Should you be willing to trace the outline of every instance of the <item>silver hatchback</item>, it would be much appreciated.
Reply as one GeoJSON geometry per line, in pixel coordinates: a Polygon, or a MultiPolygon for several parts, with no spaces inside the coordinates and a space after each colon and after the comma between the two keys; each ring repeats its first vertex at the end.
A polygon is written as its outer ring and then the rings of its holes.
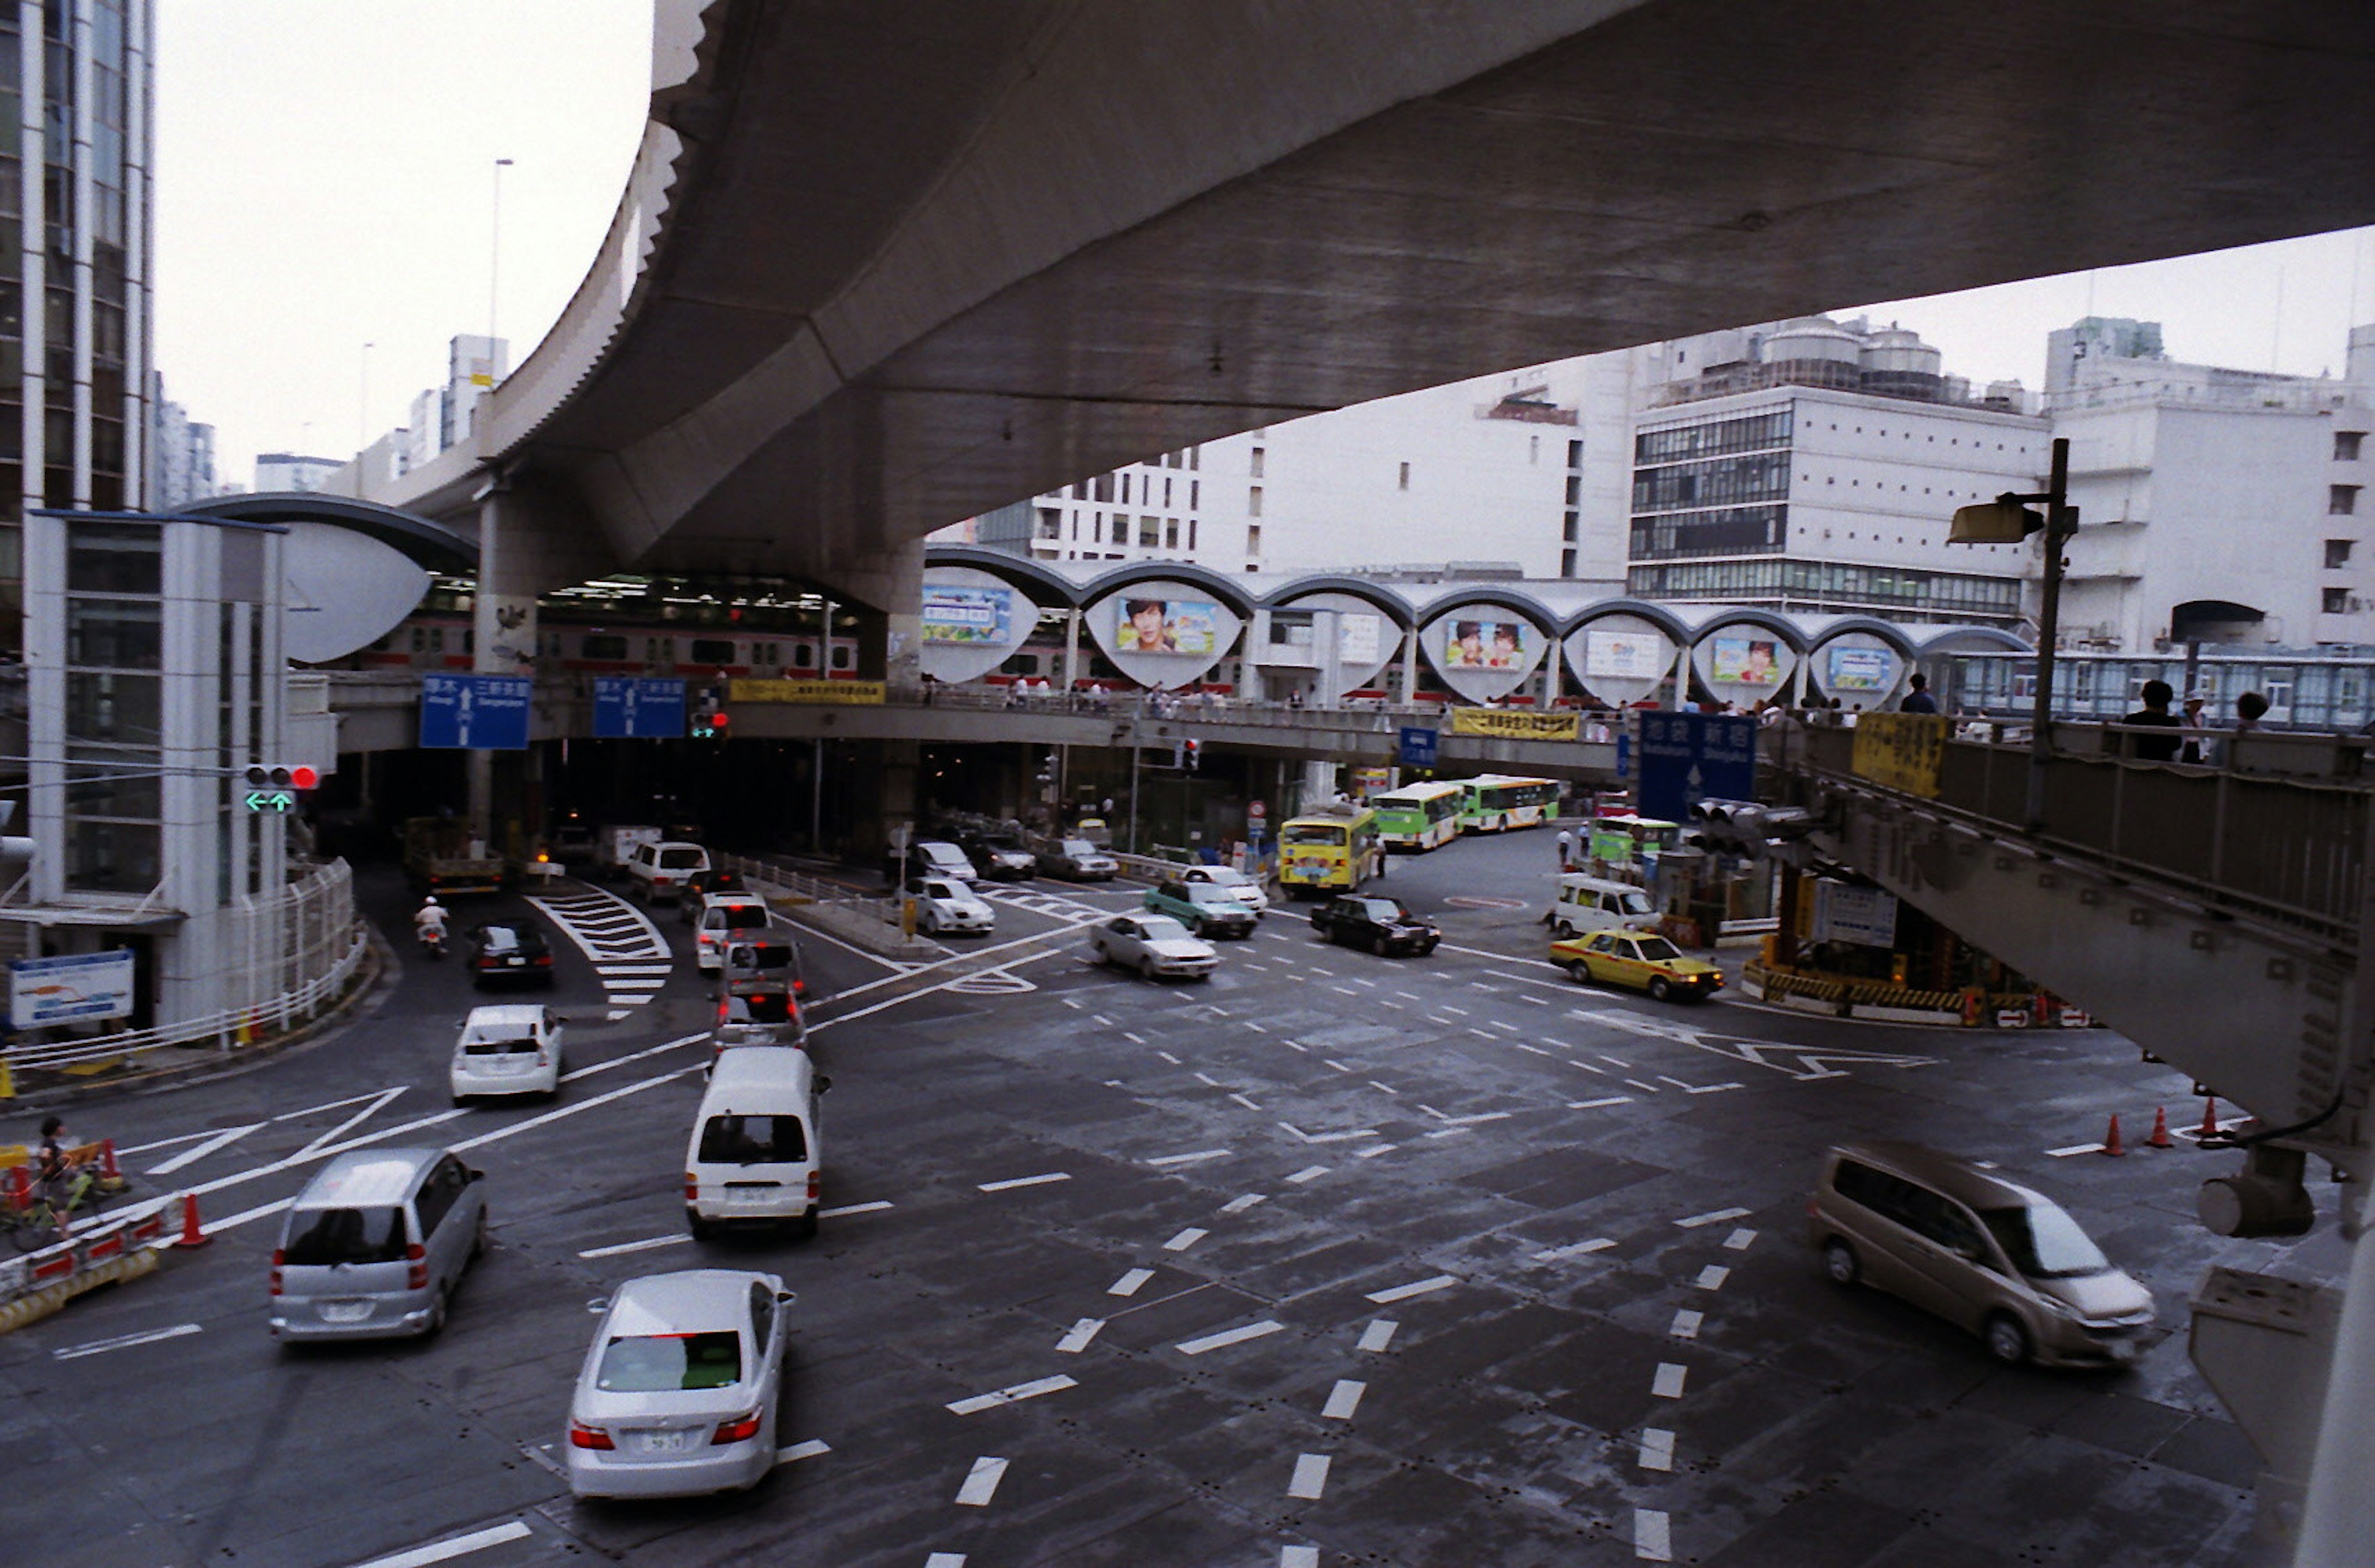
{"type": "Polygon", "coordinates": [[[568,1482],[576,1497],[661,1497],[748,1489],[765,1478],[776,1462],[776,1421],[792,1294],[776,1276],[741,1270],[702,1269],[644,1277],[627,1281],[610,1298],[582,1368],[571,1403],[565,1452],[568,1482]]]}
{"type": "Polygon", "coordinates": [[[331,1160],[301,1191],[286,1215],[269,1268],[270,1332],[283,1341],[434,1334],[443,1326],[459,1276],[486,1247],[487,1218],[482,1173],[469,1168],[453,1151],[430,1149],[353,1150],[331,1160]]]}

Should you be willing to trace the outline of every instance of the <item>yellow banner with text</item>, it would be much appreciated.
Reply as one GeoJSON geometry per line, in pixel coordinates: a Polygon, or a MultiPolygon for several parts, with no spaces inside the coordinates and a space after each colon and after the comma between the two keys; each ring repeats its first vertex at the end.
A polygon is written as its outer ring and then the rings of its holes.
{"type": "Polygon", "coordinates": [[[1454,735],[1549,741],[1573,741],[1579,737],[1579,716],[1572,714],[1464,707],[1454,709],[1452,729],[1454,735]]]}
{"type": "Polygon", "coordinates": [[[885,684],[879,681],[845,680],[804,680],[759,678],[737,678],[728,682],[728,700],[735,702],[876,705],[885,703],[885,684]]]}
{"type": "Polygon", "coordinates": [[[1950,725],[1944,715],[1898,713],[1870,713],[1860,715],[1854,733],[1851,764],[1853,773],[1880,784],[1932,799],[1939,795],[1944,747],[1950,725]]]}

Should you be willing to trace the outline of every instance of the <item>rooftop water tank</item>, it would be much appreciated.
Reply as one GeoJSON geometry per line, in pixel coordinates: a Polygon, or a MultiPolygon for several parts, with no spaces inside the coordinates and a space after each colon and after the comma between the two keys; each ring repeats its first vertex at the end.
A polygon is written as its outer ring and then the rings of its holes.
{"type": "Polygon", "coordinates": [[[1763,361],[1769,364],[1812,361],[1826,361],[1850,366],[1859,365],[1861,347],[1858,336],[1824,317],[1796,318],[1778,326],[1763,343],[1763,361]]]}

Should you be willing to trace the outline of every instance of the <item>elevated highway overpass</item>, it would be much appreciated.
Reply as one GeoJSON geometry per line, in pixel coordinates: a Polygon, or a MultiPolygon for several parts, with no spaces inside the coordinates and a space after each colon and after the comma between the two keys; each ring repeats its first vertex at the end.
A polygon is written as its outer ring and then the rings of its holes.
{"type": "Polygon", "coordinates": [[[556,328],[481,407],[469,442],[401,478],[349,474],[347,489],[464,525],[482,536],[482,608],[612,569],[788,575],[900,615],[916,539],[934,527],[1148,454],[1303,414],[1517,365],[1761,319],[2332,230],[2375,219],[2375,104],[2363,90],[2375,14],[2347,0],[2249,6],[2227,0],[1544,0],[1529,6],[1266,5],[1248,0],[923,0],[890,10],[852,0],[658,0],[650,121],[611,230],[556,328]]]}

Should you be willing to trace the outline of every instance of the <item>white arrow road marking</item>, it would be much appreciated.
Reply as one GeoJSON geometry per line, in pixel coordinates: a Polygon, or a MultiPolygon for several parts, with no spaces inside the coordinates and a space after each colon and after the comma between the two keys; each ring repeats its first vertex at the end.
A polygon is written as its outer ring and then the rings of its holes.
{"type": "Polygon", "coordinates": [[[1788,1043],[1722,1034],[1687,1023],[1651,1018],[1620,1009],[1605,1008],[1577,1015],[1602,1025],[1643,1037],[1668,1041],[1781,1073],[1805,1082],[1847,1076],[1842,1068],[1829,1064],[1868,1067],[1912,1067],[1937,1065],[1941,1058],[1823,1045],[1800,1045],[1788,1043]]]}
{"type": "Polygon", "coordinates": [[[148,1169],[145,1173],[152,1176],[170,1174],[227,1146],[250,1133],[261,1129],[267,1123],[257,1123],[219,1132],[199,1144],[148,1169]]]}
{"type": "Polygon", "coordinates": [[[498,1526],[371,1561],[359,1568],[419,1568],[526,1537],[531,1533],[528,1527],[516,1519],[498,1526]]]}

